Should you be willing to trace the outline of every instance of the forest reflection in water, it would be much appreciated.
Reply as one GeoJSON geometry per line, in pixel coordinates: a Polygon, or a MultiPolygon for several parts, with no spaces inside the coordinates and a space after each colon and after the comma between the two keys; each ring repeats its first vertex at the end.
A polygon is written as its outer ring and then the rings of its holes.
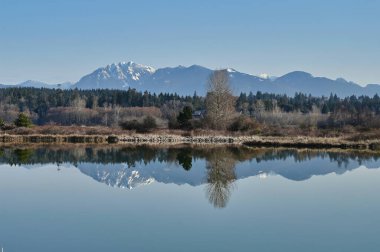
{"type": "Polygon", "coordinates": [[[63,164],[71,164],[78,168],[82,173],[110,186],[125,188],[133,188],[139,185],[148,184],[154,181],[162,183],[187,184],[193,186],[205,184],[206,197],[215,208],[225,208],[235,187],[235,181],[239,179],[266,174],[278,174],[288,179],[298,181],[308,179],[315,175],[323,175],[331,173],[341,174],[347,171],[355,169],[363,165],[376,168],[380,166],[380,153],[358,151],[346,152],[331,150],[289,149],[263,148],[253,148],[233,146],[195,146],[185,145],[161,147],[157,146],[85,146],[62,145],[64,146],[0,147],[0,163],[5,164],[22,166],[26,168],[30,168],[46,164],[55,164],[59,167],[63,164]],[[178,166],[184,168],[179,170],[178,166]]]}

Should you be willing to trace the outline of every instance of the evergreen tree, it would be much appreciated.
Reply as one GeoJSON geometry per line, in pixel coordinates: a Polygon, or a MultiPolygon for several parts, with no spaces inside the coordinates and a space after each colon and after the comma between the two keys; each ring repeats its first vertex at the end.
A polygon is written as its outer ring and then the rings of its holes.
{"type": "Polygon", "coordinates": [[[179,113],[178,118],[177,116],[177,121],[178,123],[181,128],[190,128],[191,126],[190,120],[192,119],[192,108],[189,106],[185,106],[183,109],[183,111],[179,113]]]}
{"type": "Polygon", "coordinates": [[[30,127],[32,126],[32,122],[28,116],[23,113],[20,113],[17,119],[15,120],[14,124],[18,127],[30,127]]]}
{"type": "Polygon", "coordinates": [[[323,114],[328,114],[329,113],[329,109],[327,105],[328,104],[323,104],[323,106],[321,112],[323,114]]]}

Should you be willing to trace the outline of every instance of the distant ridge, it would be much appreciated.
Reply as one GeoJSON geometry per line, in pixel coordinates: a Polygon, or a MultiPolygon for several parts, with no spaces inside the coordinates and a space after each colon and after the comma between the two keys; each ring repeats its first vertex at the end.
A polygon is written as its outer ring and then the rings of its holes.
{"type": "MultiPolygon", "coordinates": [[[[126,62],[114,63],[97,69],[91,73],[84,76],[76,83],[64,83],[51,85],[46,83],[31,80],[15,85],[8,85],[0,84],[0,88],[15,87],[57,88],[66,89],[117,89],[124,90],[129,88],[133,88],[139,91],[147,91],[153,93],[176,93],[182,95],[192,95],[196,92],[201,95],[205,95],[208,76],[214,71],[199,65],[168,67],[158,69],[130,61],[126,62]]],[[[280,94],[286,94],[292,96],[297,92],[300,93],[310,94],[314,96],[329,96],[331,93],[343,97],[354,95],[365,95],[372,96],[376,94],[380,94],[380,84],[369,84],[364,87],[341,78],[334,80],[323,77],[315,77],[310,73],[299,71],[294,71],[277,78],[271,77],[266,74],[256,76],[240,72],[232,68],[227,69],[230,76],[233,92],[237,95],[243,92],[247,93],[251,92],[256,93],[257,91],[280,94]]]]}

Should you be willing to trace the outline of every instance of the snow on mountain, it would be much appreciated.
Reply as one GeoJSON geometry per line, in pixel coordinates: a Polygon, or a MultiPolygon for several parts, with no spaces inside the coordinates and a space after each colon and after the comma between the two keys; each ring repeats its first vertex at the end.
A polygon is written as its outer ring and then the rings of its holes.
{"type": "Polygon", "coordinates": [[[270,75],[265,73],[261,73],[263,74],[259,74],[259,77],[265,79],[270,79],[270,75]]]}
{"type": "MultiPolygon", "coordinates": [[[[91,177],[96,181],[115,187],[131,189],[146,185],[150,185],[154,182],[168,184],[198,186],[208,182],[207,173],[205,160],[198,160],[193,162],[193,168],[187,171],[177,164],[169,164],[165,162],[145,164],[141,163],[133,167],[128,168],[128,165],[121,163],[103,165],[105,164],[83,163],[80,164],[76,167],[84,174],[91,177]]],[[[254,176],[260,177],[278,175],[293,181],[302,181],[307,180],[314,176],[330,174],[332,173],[341,174],[364,166],[369,167],[379,167],[379,161],[368,160],[360,161],[352,159],[347,166],[341,166],[325,157],[326,158],[313,158],[304,162],[292,163],[286,162],[282,159],[273,159],[257,161],[253,159],[249,162],[245,162],[237,163],[234,172],[236,179],[242,179],[254,176]],[[313,169],[317,165],[320,169],[313,169]]],[[[286,156],[290,159],[293,156],[286,156]]]]}
{"type": "MultiPolygon", "coordinates": [[[[63,153],[58,150],[59,154],[46,152],[45,148],[37,149],[32,158],[25,165],[21,162],[20,166],[27,169],[75,169],[97,181],[112,187],[126,188],[131,189],[154,183],[158,183],[197,186],[208,183],[211,169],[219,169],[207,162],[213,161],[204,156],[203,152],[194,152],[191,169],[185,169],[177,162],[173,162],[172,157],[167,150],[157,149],[148,150],[144,146],[131,149],[121,149],[113,153],[109,159],[95,155],[90,151],[76,152],[75,160],[72,160],[73,156],[71,150],[67,150],[63,153]],[[144,160],[145,156],[144,151],[149,152],[154,161],[144,160]],[[61,157],[61,163],[57,164],[56,159],[57,155],[61,157]],[[114,159],[111,157],[119,157],[114,159]]],[[[303,181],[315,176],[331,174],[342,174],[355,169],[364,167],[376,169],[380,166],[380,160],[361,156],[338,157],[333,153],[321,153],[316,156],[312,155],[307,159],[302,159],[303,154],[296,151],[285,150],[281,153],[268,150],[265,154],[261,153],[257,155],[252,153],[244,159],[236,162],[234,172],[236,179],[242,179],[254,176],[264,177],[268,175],[279,175],[292,181],[303,181]],[[302,160],[299,162],[287,162],[290,160],[302,160]],[[342,166],[342,157],[345,161],[342,166]]],[[[14,164],[15,160],[13,149],[5,149],[4,154],[0,156],[0,164],[14,164]]],[[[105,155],[106,151],[101,153],[105,155]]]]}
{"type": "MultiPolygon", "coordinates": [[[[195,91],[200,95],[205,95],[208,79],[213,70],[198,65],[170,67],[157,69],[130,61],[111,64],[97,69],[91,73],[84,76],[76,84],[66,83],[51,85],[41,82],[30,80],[14,86],[44,88],[55,88],[68,89],[72,88],[85,89],[117,89],[124,90],[132,88],[142,92],[147,91],[153,93],[176,93],[180,95],[193,95],[195,91]]],[[[323,77],[315,77],[309,73],[300,71],[291,72],[280,77],[272,77],[267,74],[261,74],[257,76],[240,72],[232,68],[227,68],[230,79],[232,89],[235,95],[239,95],[242,92],[248,93],[264,92],[280,94],[286,94],[292,96],[296,93],[300,93],[311,94],[315,96],[328,96],[332,93],[342,97],[353,95],[367,95],[372,96],[377,93],[380,94],[380,85],[374,84],[370,84],[364,87],[352,82],[347,81],[342,78],[334,80],[323,77]]],[[[0,88],[5,88],[11,85],[0,85],[0,88]]]]}
{"type": "Polygon", "coordinates": [[[147,176],[144,174],[140,174],[141,171],[129,168],[125,165],[121,163],[120,164],[108,165],[97,164],[95,165],[91,163],[83,163],[78,165],[78,169],[83,173],[95,179],[100,182],[112,187],[126,188],[131,189],[139,187],[139,186],[148,185],[154,182],[155,180],[152,176],[147,176]]]}
{"type": "Polygon", "coordinates": [[[274,76],[269,75],[271,74],[264,73],[262,73],[258,75],[259,78],[260,76],[260,78],[269,80],[273,81],[278,78],[274,76]]]}
{"type": "Polygon", "coordinates": [[[131,61],[132,62],[123,62],[116,64],[107,65],[106,67],[99,68],[93,72],[81,78],[76,85],[77,88],[82,89],[106,88],[111,89],[135,88],[142,84],[145,80],[155,72],[154,68],[135,63],[131,61]]]}

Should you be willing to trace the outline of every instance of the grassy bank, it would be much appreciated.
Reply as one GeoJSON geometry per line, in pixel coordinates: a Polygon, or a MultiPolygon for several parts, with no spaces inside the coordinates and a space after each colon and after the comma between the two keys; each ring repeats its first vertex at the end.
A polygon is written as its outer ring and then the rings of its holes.
{"type": "Polygon", "coordinates": [[[363,135],[330,137],[292,136],[275,136],[243,135],[230,135],[225,132],[208,131],[196,132],[172,131],[164,130],[151,133],[139,134],[135,132],[101,128],[76,127],[72,128],[65,127],[60,129],[57,133],[52,133],[47,127],[32,131],[22,130],[18,132],[0,133],[0,143],[16,144],[31,143],[44,143],[55,144],[72,143],[95,144],[152,144],[167,144],[171,145],[176,144],[223,144],[227,145],[234,144],[256,147],[279,147],[302,148],[322,148],[357,149],[380,150],[380,138],[374,136],[370,137],[363,135]]]}

